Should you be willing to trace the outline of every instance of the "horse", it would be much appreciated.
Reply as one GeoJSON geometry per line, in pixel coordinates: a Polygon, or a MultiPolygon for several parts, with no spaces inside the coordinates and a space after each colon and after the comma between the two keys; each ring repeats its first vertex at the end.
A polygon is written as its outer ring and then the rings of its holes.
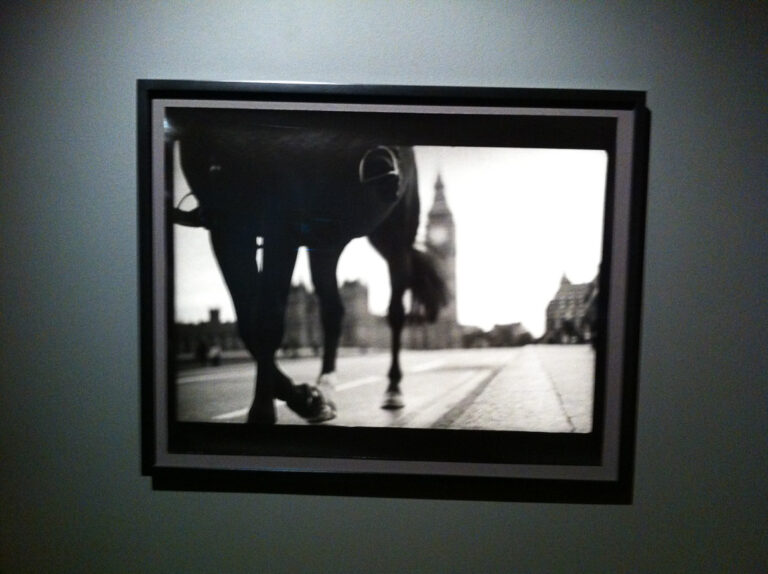
{"type": "Polygon", "coordinates": [[[405,405],[400,384],[403,375],[399,360],[402,332],[407,319],[403,298],[410,289],[414,318],[433,322],[446,302],[446,285],[430,255],[414,247],[420,212],[415,155],[412,146],[381,143],[382,132],[386,132],[386,121],[378,120],[363,124],[352,114],[284,113],[267,110],[167,108],[165,120],[166,167],[170,165],[177,144],[182,172],[198,205],[188,212],[170,205],[172,223],[207,228],[212,249],[234,305],[239,335],[257,366],[254,397],[246,420],[248,424],[276,424],[275,400],[280,400],[310,424],[335,419],[337,409],[333,395],[336,379],[336,360],[344,311],[335,274],[343,248],[354,238],[365,236],[387,263],[392,291],[386,318],[391,331],[391,360],[382,409],[400,409],[405,405]],[[283,337],[286,305],[298,247],[307,247],[312,282],[319,302],[323,342],[321,370],[315,383],[295,383],[279,369],[275,356],[283,337]]]}

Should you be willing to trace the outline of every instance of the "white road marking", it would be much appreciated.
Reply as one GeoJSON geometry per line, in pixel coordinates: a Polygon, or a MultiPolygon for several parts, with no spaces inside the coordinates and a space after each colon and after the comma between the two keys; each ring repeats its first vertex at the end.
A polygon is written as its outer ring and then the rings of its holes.
{"type": "Polygon", "coordinates": [[[437,359],[416,366],[406,371],[408,373],[419,373],[435,369],[444,365],[446,361],[441,359],[437,359]]]}
{"type": "Polygon", "coordinates": [[[220,414],[212,417],[213,420],[229,420],[243,416],[247,414],[250,408],[243,408],[237,410],[226,413],[220,414]]]}
{"type": "Polygon", "coordinates": [[[214,372],[208,371],[201,373],[195,373],[183,374],[178,377],[176,383],[180,385],[198,382],[210,382],[242,377],[247,376],[250,378],[255,376],[255,367],[251,365],[225,367],[225,370],[214,372]]]}
{"type": "MultiPolygon", "coordinates": [[[[388,379],[383,376],[368,376],[338,384],[334,387],[338,391],[343,391],[348,390],[369,384],[384,382],[388,379]]],[[[406,370],[406,373],[419,373],[432,370],[443,365],[446,361],[438,359],[417,365],[410,369],[406,370]]]]}
{"type": "Polygon", "coordinates": [[[383,376],[369,376],[338,384],[334,387],[336,391],[344,391],[348,390],[369,384],[381,382],[386,381],[386,378],[383,376]]]}

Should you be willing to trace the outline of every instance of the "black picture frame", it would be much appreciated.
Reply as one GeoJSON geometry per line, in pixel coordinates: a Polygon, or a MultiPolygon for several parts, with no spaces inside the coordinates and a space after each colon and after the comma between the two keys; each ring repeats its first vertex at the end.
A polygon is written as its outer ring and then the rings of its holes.
{"type": "Polygon", "coordinates": [[[265,492],[394,497],[629,504],[632,500],[644,229],[650,117],[643,91],[621,91],[304,84],[137,80],[137,126],[141,368],[141,406],[142,474],[151,477],[153,489],[170,490],[265,492]],[[604,150],[607,160],[600,274],[595,284],[600,294],[597,310],[591,430],[583,433],[286,425],[264,426],[184,422],[174,419],[173,263],[171,211],[175,203],[168,190],[174,154],[165,144],[165,111],[170,107],[248,109],[275,108],[315,114],[387,114],[396,119],[407,145],[425,145],[604,150]]]}

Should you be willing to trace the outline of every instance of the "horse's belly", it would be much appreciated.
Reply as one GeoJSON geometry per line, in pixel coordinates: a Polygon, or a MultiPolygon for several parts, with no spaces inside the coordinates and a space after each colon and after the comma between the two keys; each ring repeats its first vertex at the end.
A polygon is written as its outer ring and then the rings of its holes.
{"type": "Polygon", "coordinates": [[[329,146],[328,142],[316,143],[304,139],[291,141],[291,145],[280,141],[260,146],[217,145],[210,141],[204,150],[197,149],[182,163],[194,166],[187,170],[190,185],[204,208],[218,214],[219,218],[248,221],[258,235],[262,233],[264,225],[277,224],[292,233],[298,242],[305,244],[339,243],[368,234],[386,215],[392,207],[392,202],[383,200],[372,190],[361,183],[359,177],[359,164],[366,151],[361,145],[329,146]]]}

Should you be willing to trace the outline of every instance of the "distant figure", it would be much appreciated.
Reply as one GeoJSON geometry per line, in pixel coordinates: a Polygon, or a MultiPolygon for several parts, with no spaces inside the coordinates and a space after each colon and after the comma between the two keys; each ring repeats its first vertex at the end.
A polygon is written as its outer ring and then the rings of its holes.
{"type": "Polygon", "coordinates": [[[214,343],[209,349],[207,355],[208,362],[213,366],[218,366],[221,364],[222,354],[222,350],[220,346],[214,343]]]}
{"type": "Polygon", "coordinates": [[[198,363],[204,366],[207,364],[208,356],[208,346],[203,339],[199,340],[195,350],[195,357],[198,363]]]}

